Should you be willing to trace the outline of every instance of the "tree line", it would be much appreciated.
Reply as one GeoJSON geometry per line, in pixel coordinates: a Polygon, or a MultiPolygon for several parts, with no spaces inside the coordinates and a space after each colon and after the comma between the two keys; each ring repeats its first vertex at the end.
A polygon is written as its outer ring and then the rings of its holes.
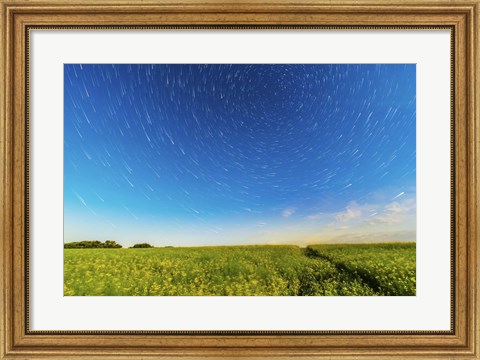
{"type": "MultiPolygon", "coordinates": [[[[89,241],[84,241],[64,243],[64,249],[76,249],[97,248],[122,248],[123,246],[119,244],[112,240],[107,240],[103,242],[96,240],[89,241]]],[[[147,243],[140,243],[132,246],[131,248],[152,248],[155,247],[147,243]]]]}

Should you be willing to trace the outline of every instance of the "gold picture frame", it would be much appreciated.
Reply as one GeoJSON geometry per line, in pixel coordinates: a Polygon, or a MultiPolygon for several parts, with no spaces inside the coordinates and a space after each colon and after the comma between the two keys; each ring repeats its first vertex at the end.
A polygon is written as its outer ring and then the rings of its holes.
{"type": "Polygon", "coordinates": [[[478,171],[480,149],[479,82],[479,0],[454,2],[435,0],[398,1],[386,0],[302,0],[298,1],[266,0],[261,3],[245,1],[220,2],[213,0],[198,2],[190,0],[160,1],[108,0],[98,1],[76,0],[0,0],[2,44],[0,62],[3,80],[0,90],[0,151],[1,235],[0,337],[0,359],[70,358],[87,359],[136,359],[182,357],[261,358],[267,357],[334,358],[352,359],[365,358],[453,358],[480,359],[478,240],[480,189],[478,171]],[[35,331],[29,330],[29,241],[29,70],[29,32],[33,29],[51,28],[66,29],[146,29],[159,27],[182,28],[295,28],[380,29],[396,28],[415,29],[447,29],[451,31],[452,49],[451,87],[452,147],[452,294],[450,331],[35,331]]]}

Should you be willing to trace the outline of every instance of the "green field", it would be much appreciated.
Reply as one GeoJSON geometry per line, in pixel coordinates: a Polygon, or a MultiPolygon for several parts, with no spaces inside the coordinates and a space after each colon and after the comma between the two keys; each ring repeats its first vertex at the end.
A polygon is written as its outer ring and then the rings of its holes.
{"type": "Polygon", "coordinates": [[[416,243],[390,243],[385,244],[325,245],[312,245],[305,248],[287,245],[283,246],[277,245],[159,248],[143,249],[64,249],[64,296],[171,296],[175,295],[186,296],[341,296],[410,296],[416,294],[416,243]]]}

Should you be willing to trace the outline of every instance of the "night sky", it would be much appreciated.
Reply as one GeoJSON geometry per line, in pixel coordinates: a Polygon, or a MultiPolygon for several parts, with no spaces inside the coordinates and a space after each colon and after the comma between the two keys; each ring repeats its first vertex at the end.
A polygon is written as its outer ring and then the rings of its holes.
{"type": "Polygon", "coordinates": [[[186,64],[122,65],[65,64],[64,69],[64,190],[65,241],[113,239],[125,246],[146,241],[159,246],[272,243],[304,244],[318,242],[415,241],[416,117],[416,67],[411,64],[362,65],[240,64],[186,64]]]}

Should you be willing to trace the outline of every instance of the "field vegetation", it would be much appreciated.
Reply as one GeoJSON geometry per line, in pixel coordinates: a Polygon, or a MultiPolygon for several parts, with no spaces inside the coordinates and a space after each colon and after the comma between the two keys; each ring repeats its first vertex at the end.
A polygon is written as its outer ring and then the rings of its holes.
{"type": "Polygon", "coordinates": [[[387,244],[337,245],[313,245],[303,248],[288,245],[280,246],[261,245],[251,246],[184,247],[110,249],[106,248],[65,248],[64,253],[64,294],[76,296],[133,296],[285,296],[367,296],[390,295],[415,295],[415,243],[392,243],[387,244]]]}

